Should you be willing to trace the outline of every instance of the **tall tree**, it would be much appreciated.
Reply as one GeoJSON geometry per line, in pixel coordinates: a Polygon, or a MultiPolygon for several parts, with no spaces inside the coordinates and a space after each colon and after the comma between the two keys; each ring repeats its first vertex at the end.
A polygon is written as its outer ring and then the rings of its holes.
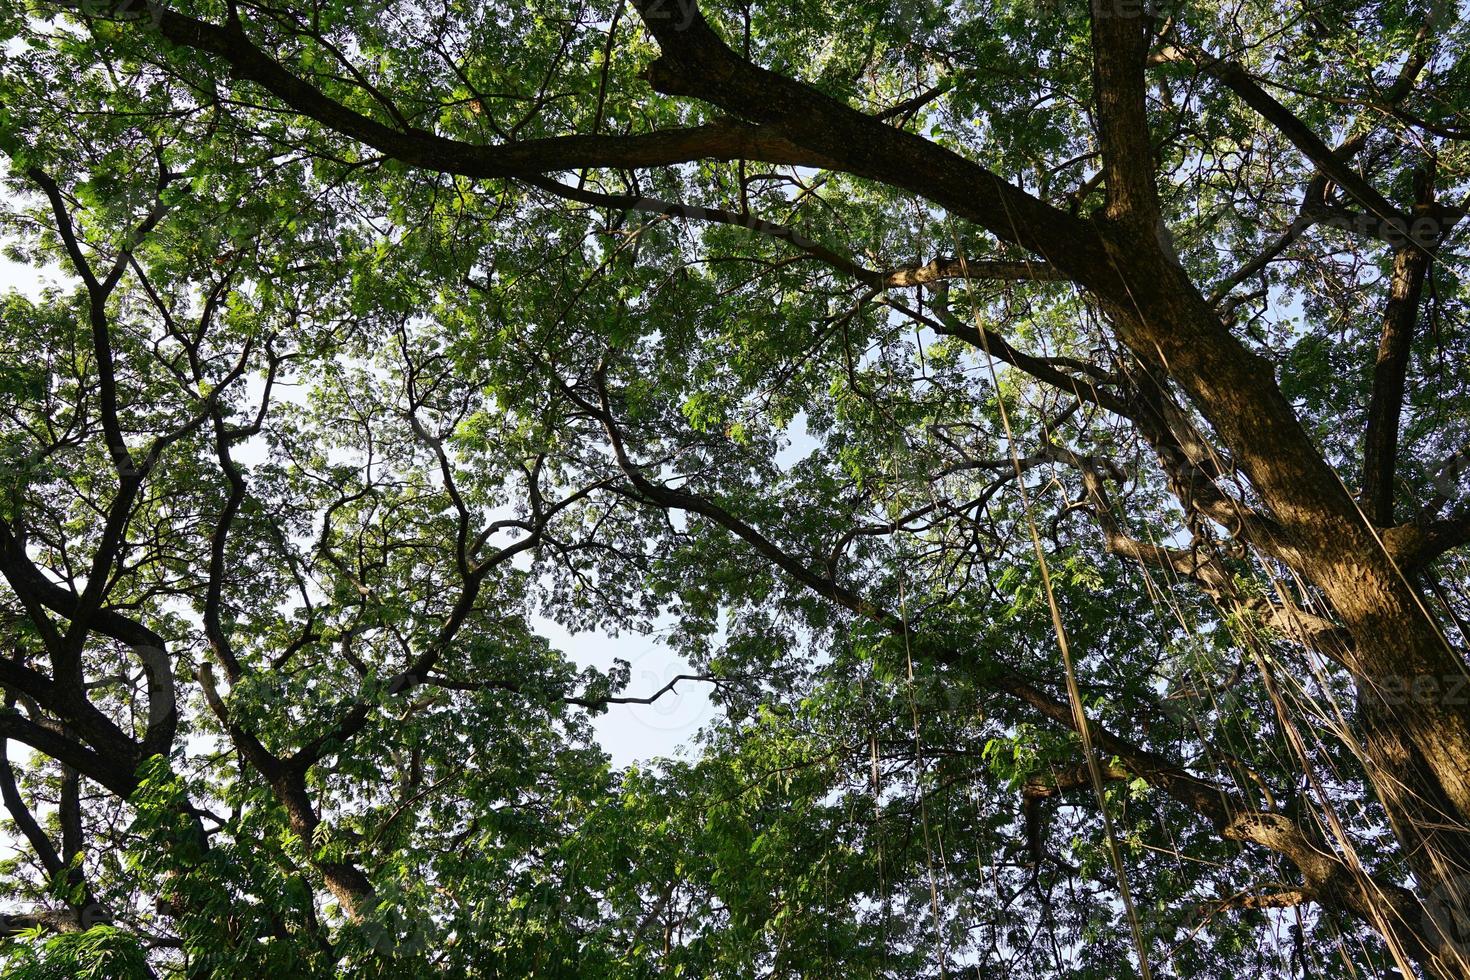
{"type": "Polygon", "coordinates": [[[0,767],[4,803],[33,860],[13,890],[37,907],[16,924],[64,934],[17,957],[129,956],[136,936],[155,970],[226,975],[248,963],[310,975],[848,972],[926,977],[993,959],[1033,972],[1470,974],[1470,677],[1463,547],[1470,541],[1464,286],[1466,29],[1449,4],[755,4],[655,0],[547,6],[95,2],[6,12],[0,122],[17,259],[59,265],[71,285],[5,306],[3,576],[8,585],[1,734],[50,761],[0,767]],[[537,634],[538,614],[571,626],[649,629],[661,616],[724,708],[699,761],[615,778],[590,740],[587,716],[621,700],[627,672],[579,671],[537,634]]]}

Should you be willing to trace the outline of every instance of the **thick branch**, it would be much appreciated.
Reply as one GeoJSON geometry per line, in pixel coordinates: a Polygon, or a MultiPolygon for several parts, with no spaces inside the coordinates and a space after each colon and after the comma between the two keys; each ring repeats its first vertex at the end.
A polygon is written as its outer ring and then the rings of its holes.
{"type": "Polygon", "coordinates": [[[1429,266],[1429,257],[1422,251],[1405,247],[1396,250],[1391,274],[1389,298],[1385,307],[1373,378],[1363,450],[1362,502],[1365,512],[1380,528],[1393,525],[1394,478],[1397,460],[1400,422],[1407,372],[1424,280],[1429,266]]]}
{"type": "Polygon", "coordinates": [[[1115,0],[1092,0],[1090,7],[1093,56],[1093,81],[1109,219],[1130,221],[1152,228],[1158,219],[1157,193],[1154,180],[1155,160],[1147,123],[1145,65],[1148,47],[1150,18],[1125,15],[1115,0]]]}
{"type": "Polygon", "coordinates": [[[999,175],[935,143],[864,114],[800,82],[755,65],[736,54],[719,37],[692,2],[673,5],[661,0],[635,0],[635,6],[663,52],[645,74],[655,89],[665,94],[698,98],[754,122],[828,159],[830,166],[919,193],[961,217],[975,222],[996,236],[1044,256],[1070,277],[1117,283],[1117,274],[1109,264],[1093,225],[1058,210],[1012,184],[999,175]]]}
{"type": "Polygon", "coordinates": [[[54,877],[63,870],[64,864],[54,845],[39,825],[20,794],[4,743],[0,741],[0,797],[16,826],[27,840],[47,874],[54,877]]]}
{"type": "Polygon", "coordinates": [[[130,746],[113,746],[104,754],[25,718],[12,709],[0,710],[0,737],[19,741],[81,772],[122,798],[128,797],[137,785],[135,770],[136,761],[130,746]]]}
{"type": "MultiPolygon", "coordinates": [[[[828,165],[824,157],[803,149],[775,134],[735,122],[720,122],[693,128],[624,136],[572,135],[485,146],[449,139],[421,129],[390,126],[343,105],[291,71],[251,41],[238,21],[219,25],[177,13],[160,5],[148,11],[162,37],[171,43],[217,56],[226,64],[232,77],[259,85],[282,102],[286,107],[402,162],[429,170],[482,178],[519,178],[591,168],[644,168],[704,159],[746,159],[772,163],[820,167],[828,165]]],[[[116,4],[117,14],[127,13],[128,3],[116,4]]],[[[148,18],[136,17],[132,19],[142,28],[148,18]]]]}

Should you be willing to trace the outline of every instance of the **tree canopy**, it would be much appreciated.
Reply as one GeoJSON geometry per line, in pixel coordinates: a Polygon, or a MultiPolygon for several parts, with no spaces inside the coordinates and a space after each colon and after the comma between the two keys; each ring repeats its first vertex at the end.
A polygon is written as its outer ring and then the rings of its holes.
{"type": "Polygon", "coordinates": [[[570,4],[206,0],[0,5],[0,136],[8,255],[59,284],[0,298],[0,797],[7,815],[2,958],[13,977],[962,977],[1470,977],[1470,323],[1465,222],[1470,193],[1470,28],[1442,0],[974,2],[591,0],[570,4]],[[682,757],[615,769],[591,727],[611,704],[676,696],[698,683],[721,709],[682,757]],[[547,638],[550,623],[569,631],[660,633],[697,676],[646,697],[630,692],[628,667],[586,668],[547,638]]]}

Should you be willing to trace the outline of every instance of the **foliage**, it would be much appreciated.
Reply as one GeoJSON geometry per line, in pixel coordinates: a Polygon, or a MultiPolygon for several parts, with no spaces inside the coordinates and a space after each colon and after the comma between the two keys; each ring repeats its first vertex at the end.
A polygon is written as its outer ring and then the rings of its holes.
{"type": "Polygon", "coordinates": [[[573,977],[950,976],[970,969],[1056,977],[1467,975],[1466,811],[1452,770],[1470,725],[1465,655],[1469,326],[1465,296],[1466,28],[1454,10],[1417,3],[1115,3],[612,3],[99,3],[0,8],[0,124],[8,256],[52,284],[0,297],[0,740],[0,784],[17,855],[4,863],[7,976],[573,977]],[[559,631],[658,633],[720,707],[688,755],[615,770],[592,733],[596,716],[639,697],[626,662],[600,672],[554,646],[559,631]],[[1133,145],[1111,56],[1143,83],[1133,145]],[[1388,218],[1425,222],[1410,240],[1388,218]]]}

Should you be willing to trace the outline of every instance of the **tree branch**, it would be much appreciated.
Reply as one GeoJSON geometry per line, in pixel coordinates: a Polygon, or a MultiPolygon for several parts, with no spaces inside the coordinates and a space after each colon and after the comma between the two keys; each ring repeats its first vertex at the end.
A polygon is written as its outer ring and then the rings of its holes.
{"type": "Polygon", "coordinates": [[[1142,8],[1128,16],[1115,0],[1091,0],[1090,9],[1094,93],[1107,197],[1107,216],[1114,221],[1127,221],[1152,230],[1158,220],[1154,154],[1147,121],[1145,65],[1148,49],[1151,19],[1142,15],[1142,8]]]}

